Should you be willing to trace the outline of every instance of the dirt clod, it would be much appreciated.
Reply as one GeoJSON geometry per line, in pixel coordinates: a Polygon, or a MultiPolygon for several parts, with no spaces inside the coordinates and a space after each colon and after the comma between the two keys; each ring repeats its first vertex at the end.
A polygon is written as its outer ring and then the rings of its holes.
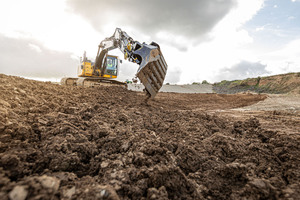
{"type": "Polygon", "coordinates": [[[15,186],[11,192],[8,194],[10,195],[8,195],[11,200],[25,200],[27,196],[28,192],[24,186],[15,186]]]}

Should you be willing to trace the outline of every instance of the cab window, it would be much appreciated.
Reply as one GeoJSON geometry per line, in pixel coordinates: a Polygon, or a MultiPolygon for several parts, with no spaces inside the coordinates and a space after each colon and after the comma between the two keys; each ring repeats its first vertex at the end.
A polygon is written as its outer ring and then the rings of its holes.
{"type": "Polygon", "coordinates": [[[117,75],[117,68],[118,62],[117,58],[113,57],[107,57],[106,62],[106,74],[111,75],[117,75]]]}

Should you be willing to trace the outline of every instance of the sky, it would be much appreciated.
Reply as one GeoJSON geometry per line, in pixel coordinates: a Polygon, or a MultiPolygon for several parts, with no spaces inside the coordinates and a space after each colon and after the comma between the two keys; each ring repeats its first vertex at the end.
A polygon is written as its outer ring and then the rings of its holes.
{"type": "MultiPolygon", "coordinates": [[[[0,73],[21,76],[34,79],[58,81],[63,77],[76,77],[80,58],[85,50],[89,58],[94,59],[100,42],[113,34],[116,27],[120,28],[137,41],[149,43],[153,41],[159,44],[168,66],[168,70],[165,83],[182,84],[188,84],[205,80],[212,83],[224,80],[232,80],[300,71],[300,0],[165,0],[51,0],[0,0],[0,73]]],[[[123,61],[120,70],[118,79],[122,81],[133,78],[139,66],[123,59],[124,55],[117,49],[109,53],[119,56],[123,61]]]]}

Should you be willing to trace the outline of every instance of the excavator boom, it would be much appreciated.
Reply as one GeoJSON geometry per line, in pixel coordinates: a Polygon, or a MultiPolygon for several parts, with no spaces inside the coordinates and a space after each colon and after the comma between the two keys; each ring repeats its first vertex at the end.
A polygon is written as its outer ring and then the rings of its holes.
{"type": "Polygon", "coordinates": [[[95,63],[95,68],[101,70],[99,71],[104,72],[106,67],[103,63],[105,56],[109,51],[114,49],[119,48],[124,55],[125,59],[138,64],[139,66],[136,75],[144,86],[146,91],[150,98],[154,98],[163,84],[168,67],[160,49],[159,45],[153,42],[149,44],[141,43],[133,40],[127,33],[123,31],[119,28],[116,28],[115,33],[110,37],[105,39],[100,43],[95,63]]]}

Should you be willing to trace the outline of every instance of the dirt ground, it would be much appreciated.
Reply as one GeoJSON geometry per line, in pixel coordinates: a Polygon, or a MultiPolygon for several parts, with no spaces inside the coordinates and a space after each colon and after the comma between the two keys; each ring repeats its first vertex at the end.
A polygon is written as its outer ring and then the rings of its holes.
{"type": "Polygon", "coordinates": [[[109,87],[87,88],[57,85],[4,75],[0,76],[0,199],[148,199],[300,199],[300,114],[297,105],[292,109],[284,109],[266,110],[255,108],[257,102],[269,102],[273,96],[250,94],[251,93],[230,95],[220,94],[188,94],[160,93],[146,104],[144,95],[118,87],[109,87]]]}

